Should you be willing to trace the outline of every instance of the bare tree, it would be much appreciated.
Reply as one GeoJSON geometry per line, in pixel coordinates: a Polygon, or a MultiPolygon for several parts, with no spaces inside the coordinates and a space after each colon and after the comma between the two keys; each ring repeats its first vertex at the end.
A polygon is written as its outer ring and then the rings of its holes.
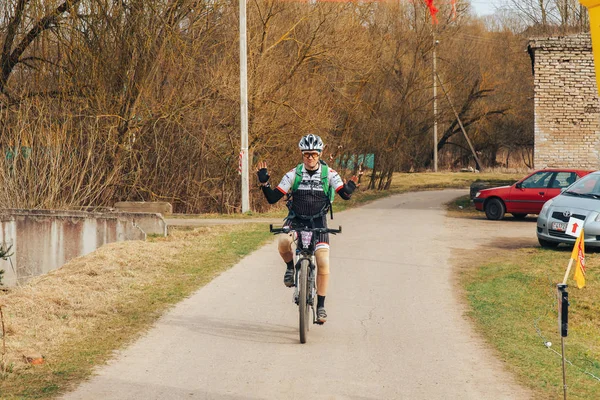
{"type": "Polygon", "coordinates": [[[73,12],[81,0],[66,0],[53,7],[51,3],[45,6],[51,9],[40,17],[35,16],[37,9],[44,9],[43,2],[36,2],[32,4],[30,0],[16,0],[16,2],[6,1],[4,10],[7,23],[0,59],[1,70],[0,75],[0,92],[10,98],[10,94],[7,88],[8,81],[15,68],[19,63],[30,62],[49,62],[49,61],[32,55],[26,59],[22,59],[25,53],[36,39],[40,37],[46,30],[58,27],[60,20],[65,18],[63,14],[73,12]]]}
{"type": "MultiPolygon", "coordinates": [[[[159,0],[9,0],[0,7],[0,29],[3,105],[0,109],[0,145],[6,157],[0,159],[0,205],[37,207],[108,206],[119,200],[164,200],[173,202],[177,212],[238,212],[240,204],[237,168],[239,148],[239,64],[236,4],[223,1],[159,0]]],[[[268,159],[275,180],[297,162],[297,140],[303,133],[319,133],[327,142],[326,156],[340,172],[357,167],[358,157],[375,156],[366,186],[380,191],[390,187],[394,171],[427,169],[432,159],[432,23],[424,2],[374,3],[307,3],[254,0],[249,3],[248,22],[249,46],[250,144],[251,162],[268,159]]],[[[530,145],[530,104],[525,101],[531,88],[525,53],[519,52],[518,27],[526,18],[492,25],[469,15],[467,3],[461,2],[454,20],[447,4],[439,13],[439,73],[478,151],[486,154],[485,161],[493,165],[499,153],[530,145]],[[523,126],[518,136],[514,127],[523,126]]],[[[446,167],[468,163],[454,115],[441,97],[439,122],[442,134],[438,145],[446,167]]],[[[545,0],[546,19],[549,23],[562,15],[545,0]]],[[[260,192],[252,191],[253,209],[264,207],[260,192]]],[[[564,20],[574,24],[576,10],[569,8],[564,20]]]]}
{"type": "Polygon", "coordinates": [[[527,25],[532,26],[537,33],[552,33],[558,30],[564,33],[585,30],[589,22],[587,11],[577,0],[509,0],[508,7],[504,7],[504,11],[513,13],[522,19],[527,25]]]}

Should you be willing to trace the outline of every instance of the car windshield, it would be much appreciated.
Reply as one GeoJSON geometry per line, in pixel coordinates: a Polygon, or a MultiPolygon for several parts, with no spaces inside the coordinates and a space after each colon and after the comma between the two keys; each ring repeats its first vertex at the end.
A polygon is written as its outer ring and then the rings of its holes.
{"type": "Polygon", "coordinates": [[[600,198],[600,174],[589,174],[579,180],[572,185],[567,189],[565,193],[569,195],[582,196],[589,197],[600,198]]]}

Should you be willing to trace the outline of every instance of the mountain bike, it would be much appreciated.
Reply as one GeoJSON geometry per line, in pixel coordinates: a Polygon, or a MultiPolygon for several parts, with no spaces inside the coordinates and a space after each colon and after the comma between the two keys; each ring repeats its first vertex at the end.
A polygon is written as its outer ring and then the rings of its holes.
{"type": "Polygon", "coordinates": [[[299,334],[301,343],[306,343],[309,326],[309,317],[312,309],[313,324],[318,324],[316,313],[316,273],[315,250],[318,234],[322,233],[337,234],[342,232],[341,225],[338,229],[320,228],[314,228],[303,226],[285,226],[281,228],[274,228],[270,224],[270,232],[277,234],[292,234],[294,242],[296,245],[295,257],[294,292],[293,299],[294,303],[298,305],[299,311],[299,334]]]}

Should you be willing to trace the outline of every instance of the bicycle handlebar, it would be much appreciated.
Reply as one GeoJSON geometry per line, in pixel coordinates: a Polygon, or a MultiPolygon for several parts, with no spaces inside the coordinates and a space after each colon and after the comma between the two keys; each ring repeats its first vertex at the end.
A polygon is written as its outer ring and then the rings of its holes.
{"type": "Polygon", "coordinates": [[[329,233],[334,234],[342,233],[342,228],[340,225],[338,229],[322,228],[298,227],[293,227],[285,226],[281,228],[273,228],[273,224],[270,224],[270,232],[276,234],[285,233],[289,233],[295,231],[308,231],[316,233],[329,233]]]}

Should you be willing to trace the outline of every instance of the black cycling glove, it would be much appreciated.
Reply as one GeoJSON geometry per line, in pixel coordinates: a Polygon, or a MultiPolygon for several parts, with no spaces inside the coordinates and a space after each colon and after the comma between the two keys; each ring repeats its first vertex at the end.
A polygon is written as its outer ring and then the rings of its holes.
{"type": "Polygon", "coordinates": [[[270,176],[268,173],[268,172],[267,168],[263,168],[258,171],[257,172],[258,179],[260,183],[267,183],[269,180],[270,176]]]}
{"type": "Polygon", "coordinates": [[[349,180],[345,185],[346,187],[346,191],[348,194],[352,194],[355,190],[357,186],[353,180],[349,180]]]}

